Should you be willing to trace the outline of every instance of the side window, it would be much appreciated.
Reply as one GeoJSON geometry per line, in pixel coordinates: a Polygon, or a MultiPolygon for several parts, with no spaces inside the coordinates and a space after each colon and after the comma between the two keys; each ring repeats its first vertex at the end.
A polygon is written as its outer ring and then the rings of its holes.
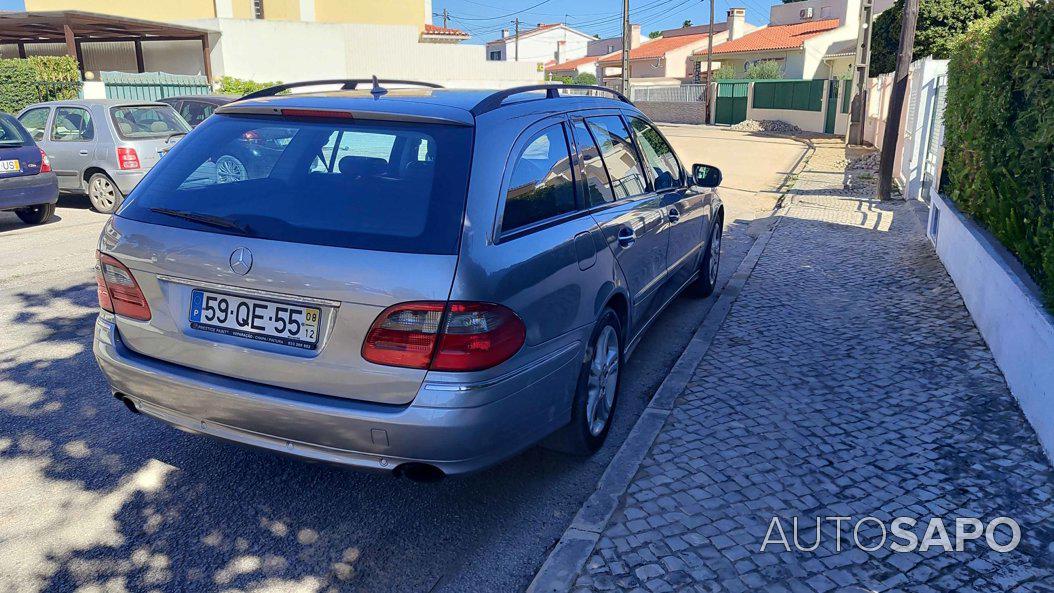
{"type": "Polygon", "coordinates": [[[576,209],[573,177],[570,155],[563,125],[557,124],[546,128],[531,139],[515,162],[507,193],[502,221],[502,231],[508,231],[576,209]]]}
{"type": "Polygon", "coordinates": [[[573,134],[578,150],[579,159],[583,167],[586,187],[587,203],[590,207],[613,201],[614,199],[610,186],[610,181],[594,139],[583,121],[575,120],[573,127],[573,134]]]}
{"type": "Polygon", "coordinates": [[[616,116],[587,117],[587,123],[597,142],[611,182],[611,190],[616,200],[644,193],[646,189],[646,181],[631,140],[630,134],[620,118],[616,116]]]}
{"type": "Polygon", "coordinates": [[[52,141],[86,141],[94,138],[94,128],[89,112],[83,108],[71,107],[58,107],[55,114],[51,137],[52,141]]]}
{"type": "Polygon", "coordinates": [[[210,104],[196,101],[184,101],[180,110],[180,115],[192,126],[196,126],[202,122],[214,112],[215,106],[210,104]]]}
{"type": "Polygon", "coordinates": [[[43,140],[45,136],[45,129],[50,109],[48,108],[37,108],[26,111],[18,118],[23,127],[30,133],[34,140],[43,140]]]}
{"type": "Polygon", "coordinates": [[[631,118],[631,124],[643,156],[648,165],[652,169],[656,191],[679,186],[683,179],[683,174],[673,150],[654,127],[642,119],[636,118],[631,118]]]}

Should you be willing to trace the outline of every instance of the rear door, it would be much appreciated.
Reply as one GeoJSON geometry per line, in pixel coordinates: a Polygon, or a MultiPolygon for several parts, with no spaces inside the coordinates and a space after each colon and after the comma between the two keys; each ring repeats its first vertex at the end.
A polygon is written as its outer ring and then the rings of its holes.
{"type": "Polygon", "coordinates": [[[103,237],[103,249],[131,269],[151,308],[150,320],[117,319],[123,341],[133,351],[169,362],[253,382],[345,398],[402,405],[414,399],[426,371],[373,364],[361,357],[364,338],[383,309],[401,302],[448,299],[455,270],[471,152],[472,130],[466,126],[353,120],[349,118],[292,118],[224,115],[210,118],[174,149],[140,185],[103,237]],[[266,151],[253,150],[262,141],[266,151]]]}
{"type": "Polygon", "coordinates": [[[57,106],[55,110],[48,136],[48,152],[53,169],[57,176],[60,189],[78,189],[82,187],[81,174],[93,159],[96,123],[87,109],[75,106],[57,106]]]}
{"type": "Polygon", "coordinates": [[[607,243],[617,259],[630,291],[633,328],[639,328],[660,304],[657,298],[665,278],[668,241],[666,222],[661,207],[661,198],[651,190],[629,132],[620,116],[611,114],[572,118],[574,136],[587,179],[599,180],[590,183],[588,199],[592,215],[602,229],[607,243]]]}

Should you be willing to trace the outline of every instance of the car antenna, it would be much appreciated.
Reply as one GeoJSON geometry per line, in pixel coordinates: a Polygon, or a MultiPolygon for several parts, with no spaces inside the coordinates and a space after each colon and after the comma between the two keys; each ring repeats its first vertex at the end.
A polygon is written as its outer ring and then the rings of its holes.
{"type": "Polygon", "coordinates": [[[370,92],[374,97],[375,99],[379,99],[382,96],[388,93],[388,90],[381,86],[376,75],[372,75],[372,82],[373,86],[370,92]]]}

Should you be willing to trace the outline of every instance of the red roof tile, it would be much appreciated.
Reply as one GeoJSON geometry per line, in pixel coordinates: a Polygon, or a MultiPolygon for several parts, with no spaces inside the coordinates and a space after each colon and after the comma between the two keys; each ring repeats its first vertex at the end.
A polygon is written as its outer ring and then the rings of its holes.
{"type": "MultiPolygon", "coordinates": [[[[720,54],[794,49],[801,48],[805,40],[809,39],[827,31],[833,30],[839,26],[839,19],[826,19],[821,21],[771,26],[753,31],[737,39],[716,45],[713,49],[713,54],[720,54]]],[[[698,50],[695,55],[705,54],[705,50],[698,50]]]]}
{"type": "Polygon", "coordinates": [[[448,28],[430,24],[425,24],[424,29],[424,34],[429,35],[446,36],[469,37],[469,34],[461,30],[452,28],[448,28]]]}
{"type": "MultiPolygon", "coordinates": [[[[663,57],[669,51],[694,43],[707,40],[708,34],[699,34],[695,35],[685,35],[655,39],[642,44],[636,48],[630,50],[629,55],[630,60],[650,59],[663,57]]],[[[622,51],[620,50],[604,56],[599,60],[603,64],[620,62],[622,58],[622,51]]]]}
{"type": "Polygon", "coordinates": [[[574,70],[583,65],[593,63],[600,59],[603,56],[587,56],[571,60],[570,60],[557,64],[547,64],[545,69],[548,71],[565,71],[574,70]]]}

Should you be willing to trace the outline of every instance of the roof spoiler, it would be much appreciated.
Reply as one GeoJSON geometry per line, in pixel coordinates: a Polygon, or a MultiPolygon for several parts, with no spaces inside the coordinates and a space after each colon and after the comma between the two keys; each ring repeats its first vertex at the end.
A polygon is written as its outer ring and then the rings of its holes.
{"type": "Polygon", "coordinates": [[[245,95],[235,101],[274,96],[280,93],[294,88],[335,84],[341,84],[341,90],[355,90],[362,84],[372,84],[371,93],[378,97],[389,92],[380,84],[395,84],[438,89],[445,88],[438,84],[418,81],[387,79],[379,79],[376,75],[370,79],[338,79],[312,80],[281,84],[269,87],[245,95]]]}
{"type": "Polygon", "coordinates": [[[539,84],[509,88],[493,93],[474,106],[470,111],[474,116],[478,116],[501,107],[505,100],[512,96],[526,92],[544,90],[546,99],[560,98],[560,90],[588,90],[609,93],[622,102],[633,104],[630,100],[620,92],[606,87],[594,85],[564,84],[539,84]]]}

